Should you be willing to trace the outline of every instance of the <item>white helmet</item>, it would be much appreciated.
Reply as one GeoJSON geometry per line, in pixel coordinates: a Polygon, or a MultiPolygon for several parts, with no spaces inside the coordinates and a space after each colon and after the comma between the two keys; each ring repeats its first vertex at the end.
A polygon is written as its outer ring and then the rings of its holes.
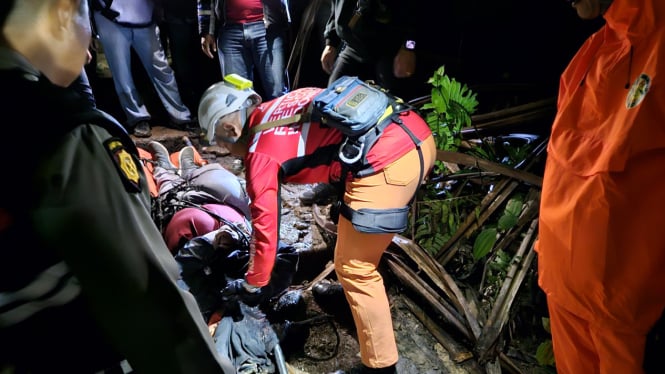
{"type": "MultiPolygon", "coordinates": [[[[260,104],[262,100],[260,96],[256,92],[252,90],[252,81],[246,79],[236,74],[230,74],[225,76],[223,81],[214,84],[207,89],[203,94],[200,101],[198,109],[198,116],[201,128],[206,130],[208,142],[212,142],[215,137],[215,130],[220,119],[225,115],[260,104]]],[[[248,114],[243,112],[243,126],[248,114]]]]}

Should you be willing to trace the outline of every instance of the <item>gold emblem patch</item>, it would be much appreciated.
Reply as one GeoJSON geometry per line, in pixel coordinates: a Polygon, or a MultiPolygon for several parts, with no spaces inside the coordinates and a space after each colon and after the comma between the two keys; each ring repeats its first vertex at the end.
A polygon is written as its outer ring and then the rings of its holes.
{"type": "Polygon", "coordinates": [[[126,149],[120,140],[116,138],[113,138],[106,141],[104,144],[111,157],[113,160],[126,188],[130,192],[138,192],[141,190],[140,185],[140,175],[137,164],[131,155],[126,149]]]}
{"type": "Polygon", "coordinates": [[[648,75],[644,74],[640,74],[637,78],[632,85],[630,90],[627,95],[626,100],[626,107],[629,109],[633,108],[640,104],[648,92],[650,87],[651,79],[648,75]]]}

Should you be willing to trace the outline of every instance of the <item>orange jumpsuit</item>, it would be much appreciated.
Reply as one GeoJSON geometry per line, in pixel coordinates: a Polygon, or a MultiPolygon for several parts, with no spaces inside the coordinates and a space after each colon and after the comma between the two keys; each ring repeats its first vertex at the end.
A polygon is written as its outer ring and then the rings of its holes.
{"type": "Polygon", "coordinates": [[[641,373],[646,335],[661,315],[665,306],[665,234],[665,189],[661,180],[665,181],[665,83],[658,80],[665,77],[665,2],[661,0],[615,0],[604,15],[606,24],[584,43],[561,77],[557,114],[552,128],[541,202],[538,250],[539,258],[539,284],[546,293],[549,305],[556,366],[559,373],[641,373]]]}

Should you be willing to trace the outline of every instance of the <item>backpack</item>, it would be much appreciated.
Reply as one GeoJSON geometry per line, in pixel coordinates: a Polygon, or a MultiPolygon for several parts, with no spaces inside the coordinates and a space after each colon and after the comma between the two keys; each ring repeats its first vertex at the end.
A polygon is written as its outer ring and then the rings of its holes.
{"type": "Polygon", "coordinates": [[[386,113],[391,100],[386,92],[377,87],[362,81],[356,77],[343,76],[334,82],[314,98],[312,102],[313,107],[312,118],[328,126],[338,129],[344,134],[350,137],[358,137],[377,125],[382,116],[386,113]]]}
{"type": "Polygon", "coordinates": [[[398,113],[407,109],[404,105],[396,105],[400,100],[379,87],[351,76],[342,76],[313,99],[311,118],[319,121],[324,125],[340,130],[345,136],[339,150],[339,158],[345,164],[351,166],[356,164],[363,159],[367,152],[382,133],[386,126],[391,123],[391,114],[398,113]]]}

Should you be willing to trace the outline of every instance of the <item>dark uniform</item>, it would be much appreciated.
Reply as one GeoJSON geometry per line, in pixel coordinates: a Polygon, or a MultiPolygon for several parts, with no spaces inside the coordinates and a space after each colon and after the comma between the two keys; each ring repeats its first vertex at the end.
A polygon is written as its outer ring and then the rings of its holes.
{"type": "Polygon", "coordinates": [[[406,45],[408,41],[415,41],[419,16],[422,11],[418,0],[401,1],[397,0],[362,0],[358,1],[344,0],[332,0],[330,15],[323,34],[326,44],[335,47],[339,53],[333,70],[329,78],[328,85],[345,75],[357,76],[364,80],[374,80],[382,87],[391,91],[401,97],[405,97],[405,81],[398,82],[393,73],[393,61],[400,48],[406,45]]]}
{"type": "Polygon", "coordinates": [[[149,190],[132,141],[116,121],[95,109],[74,90],[55,86],[28,65],[21,57],[6,48],[0,51],[0,77],[4,93],[0,108],[3,118],[3,138],[6,143],[21,141],[28,146],[22,154],[7,145],[1,149],[5,175],[0,196],[0,366],[7,365],[33,373],[92,373],[115,366],[125,358],[138,373],[234,373],[228,361],[216,355],[214,345],[192,296],[176,287],[177,267],[150,215],[149,190]]]}

